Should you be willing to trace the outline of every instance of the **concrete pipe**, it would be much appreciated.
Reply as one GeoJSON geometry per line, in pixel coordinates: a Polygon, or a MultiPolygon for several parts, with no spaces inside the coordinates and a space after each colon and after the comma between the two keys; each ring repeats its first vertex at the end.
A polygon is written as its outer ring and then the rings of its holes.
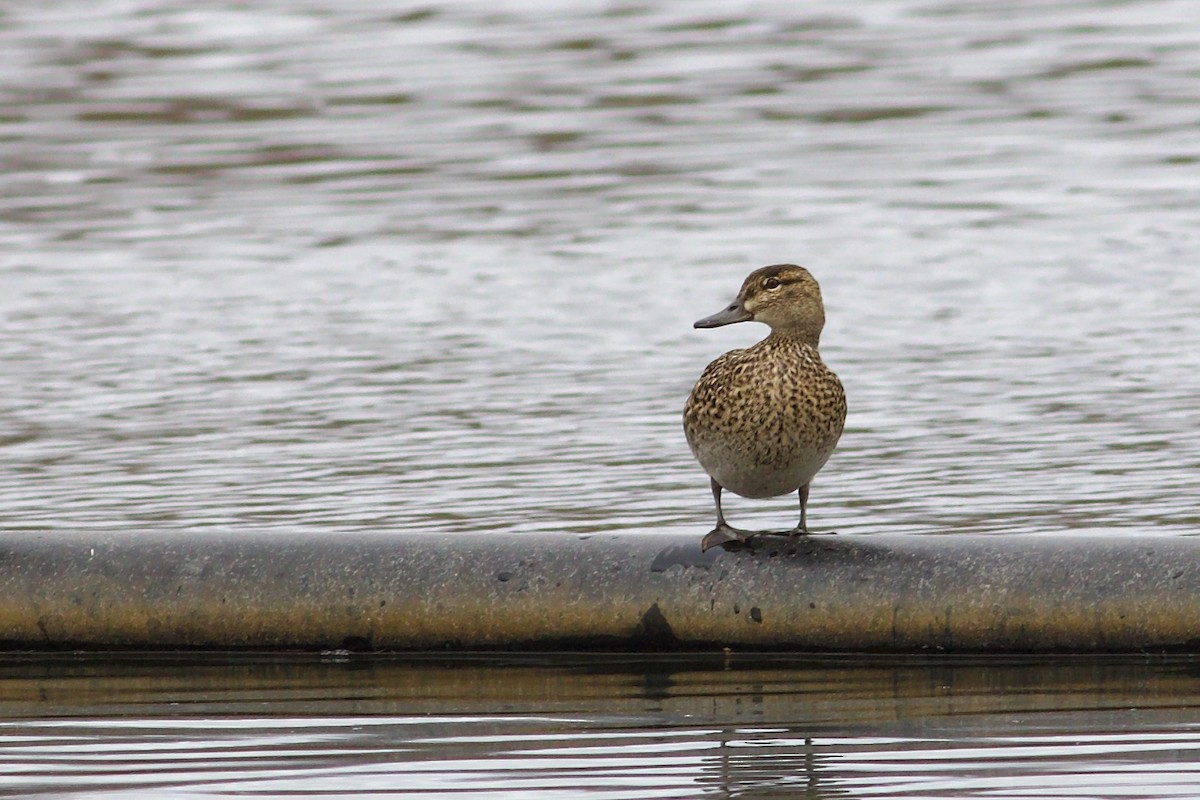
{"type": "Polygon", "coordinates": [[[816,535],[799,539],[765,536],[748,548],[699,551],[699,537],[647,533],[577,535],[377,534],[7,534],[0,535],[0,649],[137,650],[197,649],[424,650],[702,649],[895,652],[1151,652],[1200,650],[1200,539],[1149,535],[816,535]]]}

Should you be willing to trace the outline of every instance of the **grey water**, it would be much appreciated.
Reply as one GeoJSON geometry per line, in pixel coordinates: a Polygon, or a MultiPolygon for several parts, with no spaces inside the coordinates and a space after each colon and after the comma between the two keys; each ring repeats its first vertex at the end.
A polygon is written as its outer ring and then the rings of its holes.
{"type": "MultiPolygon", "coordinates": [[[[851,413],[840,448],[812,487],[811,525],[851,533],[1196,532],[1200,491],[1200,18],[1191,2],[872,0],[864,3],[558,2],[206,1],[8,2],[0,17],[0,530],[17,531],[327,531],[666,531],[702,535],[713,519],[706,481],[683,442],[678,414],[691,383],[712,357],[763,335],[754,325],[696,332],[690,323],[726,304],[747,272],[765,263],[802,262],[822,281],[828,316],[821,352],[846,385],[851,413]]],[[[696,688],[679,672],[519,673],[537,678],[532,692],[482,701],[469,670],[449,698],[419,683],[392,697],[386,681],[410,679],[386,668],[254,666],[127,668],[36,663],[4,686],[2,791],[94,796],[241,794],[572,796],[1152,797],[1197,796],[1192,678],[1101,670],[1066,680],[1050,667],[953,673],[944,691],[940,672],[876,673],[775,667],[764,678],[696,688]],[[661,680],[665,697],[645,697],[628,687],[661,680]],[[330,675],[353,685],[325,705],[330,675]],[[917,713],[895,684],[920,686],[917,713]]],[[[737,524],[790,527],[794,500],[728,502],[737,524]]]]}
{"type": "Polygon", "coordinates": [[[327,798],[691,798],[1186,798],[1200,796],[1200,671],[1195,661],[846,659],[724,656],[508,656],[384,659],[243,657],[218,663],[195,657],[78,658],[0,661],[0,796],[74,798],[322,797],[327,798]]]}
{"type": "MultiPolygon", "coordinates": [[[[851,411],[843,443],[812,489],[813,526],[851,532],[1195,531],[1200,490],[1200,278],[1200,24],[1189,2],[620,3],[203,2],[9,3],[0,15],[0,370],[0,526],[23,530],[260,528],[489,530],[705,530],[712,517],[707,487],[680,434],[681,402],[707,360],[762,336],[761,325],[697,332],[690,323],[727,303],[750,268],[788,260],[807,265],[822,282],[829,312],[822,353],[847,386],[851,411]]],[[[737,519],[792,525],[794,498],[732,505],[737,519]]]]}

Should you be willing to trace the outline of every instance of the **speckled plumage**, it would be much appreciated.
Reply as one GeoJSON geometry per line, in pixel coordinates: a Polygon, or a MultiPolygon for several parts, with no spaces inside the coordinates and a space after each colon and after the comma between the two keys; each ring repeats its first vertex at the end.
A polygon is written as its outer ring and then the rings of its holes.
{"type": "Polygon", "coordinates": [[[830,457],[842,433],[847,410],[844,390],[837,376],[823,364],[817,348],[825,315],[818,285],[806,269],[792,265],[778,265],[754,271],[745,281],[736,301],[723,311],[697,323],[700,328],[754,320],[771,325],[772,333],[752,347],[730,351],[710,363],[695,385],[684,408],[684,429],[691,451],[712,479],[718,514],[718,526],[705,541],[707,545],[751,536],[726,525],[720,507],[720,488],[751,498],[764,498],[800,491],[801,521],[793,533],[806,533],[804,514],[809,483],[830,457]]]}

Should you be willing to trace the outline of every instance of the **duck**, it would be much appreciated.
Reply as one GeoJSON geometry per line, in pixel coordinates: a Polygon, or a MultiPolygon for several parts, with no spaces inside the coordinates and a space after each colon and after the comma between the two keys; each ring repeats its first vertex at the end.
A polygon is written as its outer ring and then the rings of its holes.
{"type": "Polygon", "coordinates": [[[701,551],[720,545],[743,543],[765,533],[737,529],[727,523],[720,505],[724,489],[752,500],[799,493],[800,522],[786,535],[807,535],[807,509],[811,481],[830,458],[843,432],[847,411],[845,391],[837,375],[823,363],[818,347],[825,320],[824,304],[818,282],[806,268],[793,264],[778,264],[757,269],[746,277],[734,301],[721,311],[694,322],[694,329],[706,329],[750,321],[767,324],[770,334],[751,347],[732,350],[712,361],[704,370],[687,398],[683,413],[683,429],[692,454],[709,476],[716,512],[716,527],[701,540],[701,551]]]}

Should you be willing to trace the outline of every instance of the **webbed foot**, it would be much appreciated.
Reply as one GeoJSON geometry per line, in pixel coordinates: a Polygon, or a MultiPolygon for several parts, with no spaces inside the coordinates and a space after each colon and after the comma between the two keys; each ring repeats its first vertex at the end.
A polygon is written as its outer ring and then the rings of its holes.
{"type": "Polygon", "coordinates": [[[700,544],[701,553],[713,547],[733,543],[745,543],[753,536],[754,532],[737,529],[725,524],[718,524],[715,528],[703,537],[700,544]]]}
{"type": "Polygon", "coordinates": [[[798,537],[812,535],[836,535],[837,531],[829,531],[813,532],[804,527],[797,526],[789,531],[785,532],[785,535],[792,537],[798,537]]]}

